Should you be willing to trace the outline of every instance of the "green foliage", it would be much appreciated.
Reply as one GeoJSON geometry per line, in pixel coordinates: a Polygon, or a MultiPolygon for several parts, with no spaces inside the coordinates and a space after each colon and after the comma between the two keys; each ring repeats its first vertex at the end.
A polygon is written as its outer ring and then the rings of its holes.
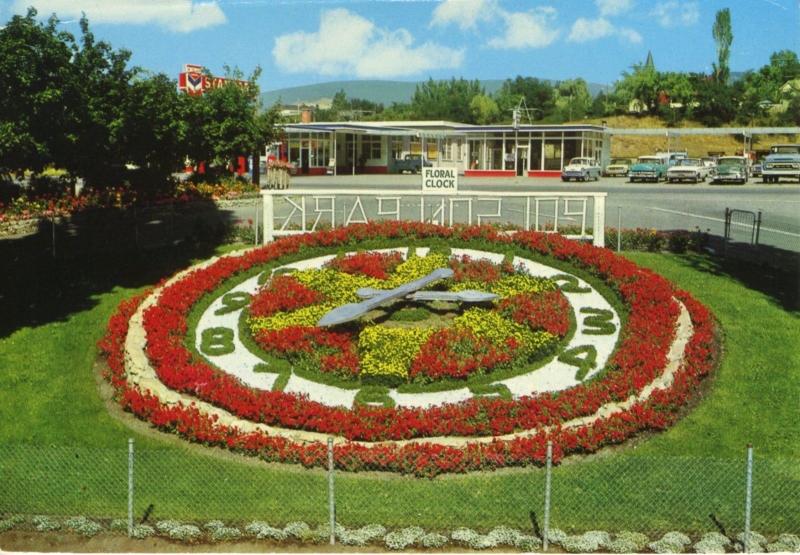
{"type": "Polygon", "coordinates": [[[576,380],[581,381],[584,379],[589,370],[596,366],[596,362],[597,352],[595,347],[591,345],[585,345],[576,347],[566,350],[557,357],[559,361],[578,368],[575,377],[576,380]]]}
{"type": "Polygon", "coordinates": [[[473,97],[469,105],[474,122],[481,125],[497,122],[500,118],[500,111],[496,102],[490,97],[484,94],[480,94],[473,97]]]}
{"type": "Polygon", "coordinates": [[[52,16],[45,25],[36,21],[36,9],[30,8],[25,16],[14,16],[0,31],[0,132],[0,169],[19,171],[26,169],[40,171],[50,162],[64,163],[68,159],[75,140],[77,93],[77,80],[71,59],[77,49],[73,36],[57,30],[58,20],[52,16]]]}
{"type": "Polygon", "coordinates": [[[579,311],[583,314],[587,314],[583,321],[584,328],[589,328],[582,331],[588,335],[608,335],[613,334],[617,327],[612,323],[613,313],[609,310],[604,309],[588,308],[584,307],[579,311]]]}
{"type": "Polygon", "coordinates": [[[468,386],[470,392],[477,397],[497,397],[506,400],[511,400],[512,395],[509,389],[505,384],[499,383],[493,384],[472,384],[468,386]]]}
{"type": "Polygon", "coordinates": [[[389,320],[393,321],[414,322],[422,321],[428,319],[431,315],[430,311],[423,307],[406,307],[394,312],[390,315],[389,320]]]}
{"type": "MultiPolygon", "coordinates": [[[[505,119],[518,104],[521,100],[525,100],[525,105],[531,109],[530,116],[534,119],[542,119],[551,116],[555,109],[555,96],[553,87],[548,82],[531,77],[525,77],[518,75],[514,80],[507,79],[495,95],[496,101],[502,118],[505,119]]],[[[527,123],[523,114],[522,122],[527,123]]]]}
{"type": "Polygon", "coordinates": [[[213,327],[202,330],[200,350],[205,354],[211,356],[219,356],[232,353],[236,349],[233,342],[234,332],[230,328],[220,327],[213,327]]]}
{"type": "Polygon", "coordinates": [[[412,98],[411,109],[418,119],[442,119],[459,122],[470,123],[476,123],[470,107],[473,98],[479,95],[486,95],[478,80],[468,81],[462,78],[457,80],[454,78],[448,81],[435,81],[431,79],[424,83],[418,85],[412,98]]]}
{"type": "Polygon", "coordinates": [[[354,405],[379,405],[387,408],[391,408],[395,406],[395,401],[388,395],[389,391],[387,387],[376,385],[364,386],[359,390],[354,399],[354,405]]]}
{"type": "Polygon", "coordinates": [[[722,84],[727,84],[730,72],[728,63],[730,54],[730,48],[733,38],[730,9],[726,8],[717,11],[712,29],[712,35],[716,43],[718,60],[717,63],[713,64],[715,81],[722,84]]]}
{"type": "Polygon", "coordinates": [[[562,120],[566,121],[570,121],[584,118],[592,103],[592,98],[589,92],[587,83],[584,79],[578,78],[559,82],[555,89],[555,103],[556,109],[562,120]]]}

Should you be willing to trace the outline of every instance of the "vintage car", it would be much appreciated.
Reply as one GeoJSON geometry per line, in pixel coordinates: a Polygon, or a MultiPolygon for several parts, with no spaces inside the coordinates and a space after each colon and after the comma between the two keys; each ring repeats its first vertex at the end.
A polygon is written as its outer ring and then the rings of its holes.
{"type": "Polygon", "coordinates": [[[788,178],[795,178],[800,180],[800,144],[779,144],[771,147],[770,152],[764,160],[762,168],[762,175],[764,183],[777,183],[781,177],[788,178]]]}
{"type": "Polygon", "coordinates": [[[717,166],[711,181],[713,183],[724,183],[722,182],[745,184],[748,179],[748,167],[749,159],[744,156],[723,156],[718,159],[717,166]]]}
{"type": "Polygon", "coordinates": [[[627,177],[632,161],[633,160],[626,158],[612,158],[609,164],[605,168],[602,173],[603,176],[615,177],[627,177]]]}
{"type": "Polygon", "coordinates": [[[753,164],[750,170],[750,177],[762,177],[763,164],[764,160],[763,158],[753,164]]]}
{"type": "Polygon", "coordinates": [[[397,173],[410,173],[415,174],[420,173],[423,166],[431,168],[432,164],[429,160],[424,160],[420,154],[407,154],[403,159],[395,160],[394,163],[394,168],[397,173]]]}
{"type": "Polygon", "coordinates": [[[668,168],[666,176],[668,182],[672,183],[682,181],[690,181],[694,183],[705,181],[709,171],[700,158],[684,158],[677,161],[676,164],[668,168]]]}
{"type": "Polygon", "coordinates": [[[643,181],[650,181],[657,182],[666,176],[667,165],[665,159],[659,156],[640,156],[634,164],[630,167],[629,174],[630,182],[643,181]]]}
{"type": "Polygon", "coordinates": [[[601,173],[601,169],[597,161],[592,158],[586,157],[577,157],[571,159],[562,171],[561,176],[562,181],[568,181],[573,179],[583,181],[594,180],[598,180],[601,173]]]}

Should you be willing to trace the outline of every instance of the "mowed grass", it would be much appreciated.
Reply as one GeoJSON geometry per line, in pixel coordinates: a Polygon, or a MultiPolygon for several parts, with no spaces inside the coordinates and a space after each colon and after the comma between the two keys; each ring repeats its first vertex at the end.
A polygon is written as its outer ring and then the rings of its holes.
{"type": "MultiPolygon", "coordinates": [[[[753,528],[762,532],[797,531],[800,527],[800,434],[798,427],[800,317],[796,311],[784,309],[766,293],[750,290],[705,257],[637,253],[626,255],[639,264],[650,267],[687,289],[714,311],[723,330],[725,355],[720,369],[704,391],[704,399],[672,429],[590,457],[576,457],[554,469],[551,525],[574,531],[602,528],[613,530],[631,529],[654,533],[671,529],[693,532],[713,530],[710,512],[732,529],[742,529],[744,500],[745,445],[752,442],[755,452],[753,528]]],[[[119,287],[94,295],[92,305],[59,321],[21,328],[0,340],[0,513],[45,513],[119,517],[126,513],[127,437],[136,440],[136,513],[140,518],[152,503],[151,520],[169,517],[200,521],[213,518],[242,522],[258,518],[279,525],[295,519],[320,524],[327,520],[327,481],[323,471],[268,464],[188,447],[157,434],[139,434],[108,414],[92,371],[96,344],[117,304],[142,289],[119,287]]],[[[532,517],[541,524],[545,474],[539,467],[443,477],[432,480],[369,473],[336,475],[337,519],[348,527],[375,521],[390,526],[418,525],[435,530],[466,526],[485,529],[501,523],[529,529],[532,517]]]]}

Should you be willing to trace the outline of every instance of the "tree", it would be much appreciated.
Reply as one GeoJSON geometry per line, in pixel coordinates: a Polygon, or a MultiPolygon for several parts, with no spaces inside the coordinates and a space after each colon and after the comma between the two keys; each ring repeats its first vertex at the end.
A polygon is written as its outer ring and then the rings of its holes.
{"type": "Polygon", "coordinates": [[[561,120],[568,121],[584,118],[592,103],[592,98],[585,80],[578,78],[559,82],[555,89],[556,93],[555,102],[556,107],[561,120]]]}
{"type": "Polygon", "coordinates": [[[75,174],[83,176],[90,185],[107,186],[116,184],[121,180],[124,166],[129,160],[124,148],[122,132],[125,116],[125,108],[129,103],[130,82],[140,69],[127,67],[131,54],[128,50],[115,50],[105,41],[96,41],[90,29],[88,20],[84,15],[79,22],[82,33],[80,49],[76,53],[72,62],[75,68],[81,101],[77,111],[78,125],[74,154],[65,162],[65,167],[75,174]]]}
{"type": "Polygon", "coordinates": [[[695,89],[687,74],[679,72],[666,72],[659,74],[660,91],[664,93],[670,102],[666,105],[661,107],[661,112],[667,119],[670,123],[675,124],[681,119],[689,116],[692,112],[695,99],[695,89]]]}
{"type": "Polygon", "coordinates": [[[470,110],[472,114],[473,121],[479,125],[483,125],[497,122],[500,118],[500,111],[496,102],[489,96],[482,94],[473,97],[470,103],[470,110]]]}
{"type": "Polygon", "coordinates": [[[164,183],[171,174],[181,167],[185,154],[184,143],[187,125],[184,115],[183,106],[175,82],[162,73],[146,78],[134,80],[130,86],[123,109],[122,127],[119,136],[120,146],[127,160],[141,167],[146,184],[154,186],[164,183]]]}
{"type": "Polygon", "coordinates": [[[470,103],[473,97],[485,93],[478,80],[470,81],[454,78],[448,81],[435,81],[431,79],[417,86],[411,102],[411,107],[416,117],[422,119],[442,119],[470,123],[474,123],[473,116],[470,110],[470,103]]]}
{"type": "Polygon", "coordinates": [[[660,86],[658,73],[653,65],[649,64],[633,64],[631,73],[623,72],[621,80],[616,83],[615,89],[615,93],[626,106],[632,101],[637,100],[643,104],[647,113],[653,114],[657,111],[660,86]]]}
{"type": "Polygon", "coordinates": [[[692,74],[691,79],[695,88],[697,106],[693,111],[693,116],[702,124],[708,126],[719,126],[732,121],[736,115],[738,106],[732,88],[702,74],[692,74]]]}
{"type": "Polygon", "coordinates": [[[733,37],[730,12],[729,8],[720,9],[716,14],[715,21],[712,27],[712,35],[715,41],[717,50],[717,63],[713,64],[714,74],[715,81],[724,85],[727,84],[730,72],[728,64],[733,37]]]}
{"type": "Polygon", "coordinates": [[[51,17],[45,25],[36,21],[36,9],[30,8],[25,16],[14,16],[0,31],[0,168],[15,171],[27,169],[39,171],[49,164],[61,165],[68,159],[76,138],[76,110],[79,96],[76,86],[76,78],[71,60],[75,50],[74,36],[57,30],[58,19],[51,17]]]}
{"type": "Polygon", "coordinates": [[[509,117],[513,109],[523,100],[532,113],[538,119],[543,119],[552,115],[555,108],[554,99],[555,95],[553,87],[547,82],[531,77],[523,77],[518,75],[514,80],[507,79],[495,95],[496,102],[503,118],[509,117]]]}

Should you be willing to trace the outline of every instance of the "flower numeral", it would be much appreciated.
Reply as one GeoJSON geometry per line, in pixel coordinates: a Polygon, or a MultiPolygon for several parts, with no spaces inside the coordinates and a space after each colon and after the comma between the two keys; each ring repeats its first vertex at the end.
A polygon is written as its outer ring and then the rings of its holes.
{"type": "Polygon", "coordinates": [[[234,333],[232,329],[223,327],[213,327],[202,330],[200,350],[203,354],[211,356],[220,356],[234,352],[235,348],[233,341],[234,337],[234,333]]]}
{"type": "Polygon", "coordinates": [[[576,381],[583,381],[588,371],[596,366],[596,362],[597,352],[594,346],[590,345],[584,345],[565,350],[558,358],[559,361],[578,368],[575,377],[576,381]]]}
{"type": "Polygon", "coordinates": [[[215,315],[222,315],[230,313],[245,307],[249,304],[251,297],[248,293],[242,292],[231,292],[222,296],[221,301],[223,306],[214,312],[215,315]]]}
{"type": "Polygon", "coordinates": [[[469,388],[470,392],[476,397],[480,397],[499,398],[505,400],[512,400],[512,395],[510,389],[505,384],[499,383],[492,384],[478,384],[470,385],[469,388]]]}
{"type": "Polygon", "coordinates": [[[389,395],[389,390],[387,387],[379,386],[366,386],[359,390],[354,399],[354,406],[381,406],[387,408],[391,408],[395,406],[395,401],[389,395]]]}
{"type": "Polygon", "coordinates": [[[616,329],[616,325],[612,322],[614,314],[610,310],[584,307],[579,310],[583,314],[587,314],[583,321],[584,328],[583,333],[590,335],[608,335],[613,334],[616,329]]]}
{"type": "Polygon", "coordinates": [[[580,287],[578,280],[575,276],[567,274],[559,274],[550,278],[556,282],[561,291],[565,293],[587,293],[591,291],[591,288],[587,287],[580,287]]]}

